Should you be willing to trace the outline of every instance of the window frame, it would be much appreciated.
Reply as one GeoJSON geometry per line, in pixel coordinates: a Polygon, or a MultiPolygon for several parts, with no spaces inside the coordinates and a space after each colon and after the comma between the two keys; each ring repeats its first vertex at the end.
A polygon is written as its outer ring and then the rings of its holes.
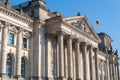
{"type": "Polygon", "coordinates": [[[7,76],[11,77],[12,76],[12,69],[13,69],[13,59],[12,59],[12,56],[10,54],[7,54],[7,59],[6,59],[6,74],[7,74],[7,76]],[[10,57],[10,61],[8,61],[9,58],[8,57],[10,57]],[[10,69],[10,70],[9,69],[10,69]],[[9,72],[10,71],[10,72],[9,72]]]}
{"type": "Polygon", "coordinates": [[[26,74],[26,60],[23,56],[21,59],[21,77],[25,78],[26,74]],[[22,75],[22,73],[23,73],[23,74],[22,75]]]}
{"type": "Polygon", "coordinates": [[[22,48],[28,49],[28,38],[24,36],[22,38],[22,48]],[[24,47],[24,39],[26,39],[26,47],[24,47]]]}
{"type": "Polygon", "coordinates": [[[9,32],[9,34],[8,34],[8,44],[14,45],[15,44],[15,33],[14,32],[9,32]],[[10,34],[13,34],[13,37],[12,38],[10,38],[10,34]],[[12,41],[10,41],[12,39],[12,41]],[[12,38],[13,38],[13,39],[12,38]]]}

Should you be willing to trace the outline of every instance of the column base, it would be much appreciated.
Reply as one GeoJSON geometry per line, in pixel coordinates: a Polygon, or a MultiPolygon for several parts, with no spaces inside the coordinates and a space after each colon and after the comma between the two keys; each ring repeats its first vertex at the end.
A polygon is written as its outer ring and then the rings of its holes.
{"type": "Polygon", "coordinates": [[[21,75],[17,75],[14,77],[18,80],[24,80],[23,76],[22,78],[21,75]]]}
{"type": "Polygon", "coordinates": [[[32,79],[35,80],[41,80],[43,79],[39,76],[33,76],[32,79]]]}
{"type": "Polygon", "coordinates": [[[53,80],[53,78],[49,77],[45,77],[41,79],[45,80],[53,80]]]}
{"type": "Polygon", "coordinates": [[[0,73],[1,80],[9,80],[9,76],[8,78],[7,74],[3,73],[0,73]]]}
{"type": "Polygon", "coordinates": [[[68,77],[68,79],[66,80],[73,80],[73,78],[72,77],[68,77]]]}
{"type": "Polygon", "coordinates": [[[61,77],[56,78],[56,80],[66,80],[65,77],[61,76],[61,77]]]}
{"type": "Polygon", "coordinates": [[[0,77],[8,77],[7,74],[4,73],[0,73],[0,77]]]}

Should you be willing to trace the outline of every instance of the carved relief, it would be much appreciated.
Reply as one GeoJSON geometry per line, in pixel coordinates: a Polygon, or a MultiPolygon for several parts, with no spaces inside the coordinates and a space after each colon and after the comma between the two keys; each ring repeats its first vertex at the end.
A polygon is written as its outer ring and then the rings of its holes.
{"type": "Polygon", "coordinates": [[[16,27],[14,26],[9,26],[8,31],[9,29],[9,33],[11,31],[15,33],[19,32],[18,31],[16,27]]]}
{"type": "Polygon", "coordinates": [[[87,26],[87,25],[83,20],[79,20],[75,22],[71,22],[71,26],[72,25],[80,29],[86,33],[90,35],[91,35],[91,33],[87,26]]]}

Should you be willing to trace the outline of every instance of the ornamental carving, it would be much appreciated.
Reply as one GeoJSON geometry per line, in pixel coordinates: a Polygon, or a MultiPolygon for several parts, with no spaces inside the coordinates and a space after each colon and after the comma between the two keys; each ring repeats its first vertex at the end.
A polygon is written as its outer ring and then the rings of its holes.
{"type": "Polygon", "coordinates": [[[23,34],[23,36],[28,37],[32,36],[31,35],[28,31],[24,31],[23,34]]]}
{"type": "Polygon", "coordinates": [[[89,31],[87,24],[83,21],[79,20],[75,22],[71,22],[71,26],[72,25],[87,33],[87,34],[91,35],[90,29],[89,31]]]}

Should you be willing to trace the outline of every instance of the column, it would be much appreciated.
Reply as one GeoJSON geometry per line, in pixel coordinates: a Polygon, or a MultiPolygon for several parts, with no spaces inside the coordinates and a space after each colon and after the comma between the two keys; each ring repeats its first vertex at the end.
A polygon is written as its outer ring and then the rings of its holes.
{"type": "Polygon", "coordinates": [[[67,43],[68,53],[68,79],[71,80],[73,77],[73,62],[72,58],[73,60],[72,55],[72,36],[69,36],[68,39],[67,43]]]}
{"type": "Polygon", "coordinates": [[[94,48],[95,58],[95,64],[96,76],[96,80],[99,80],[98,73],[98,55],[97,50],[98,52],[97,47],[95,50],[94,48]]]}
{"type": "Polygon", "coordinates": [[[46,53],[45,56],[46,54],[45,59],[46,57],[45,67],[46,79],[50,79],[52,75],[51,74],[51,51],[52,53],[51,49],[51,45],[50,34],[48,33],[46,33],[46,51],[45,49],[46,53]]]}
{"type": "Polygon", "coordinates": [[[113,80],[112,68],[112,62],[109,63],[110,68],[109,66],[110,72],[110,80],[113,80]]]}
{"type": "Polygon", "coordinates": [[[2,63],[1,70],[2,68],[1,72],[2,74],[0,75],[6,75],[6,63],[7,55],[7,51],[5,50],[7,50],[8,36],[8,23],[6,21],[4,27],[2,27],[3,31],[2,29],[2,39],[3,43],[1,45],[1,51],[2,55],[1,53],[2,59],[2,63]]]}
{"type": "Polygon", "coordinates": [[[32,31],[31,35],[29,45],[30,43],[29,47],[30,45],[29,58],[29,62],[30,66],[29,70],[31,70],[28,72],[31,72],[27,75],[30,75],[30,80],[32,80],[33,74],[33,65],[34,67],[33,62],[33,54],[34,56],[33,49],[34,46],[33,45],[34,40],[33,42],[33,37],[34,33],[32,31]]]}
{"type": "Polygon", "coordinates": [[[16,77],[20,77],[21,75],[21,53],[22,49],[21,51],[22,47],[22,35],[23,29],[19,28],[19,30],[17,34],[17,43],[16,56],[16,77]]]}
{"type": "Polygon", "coordinates": [[[57,38],[57,78],[59,78],[59,43],[57,38]]]}
{"type": "Polygon", "coordinates": [[[112,62],[112,70],[113,80],[115,79],[115,73],[114,70],[115,72],[114,67],[114,62],[112,62]]]}
{"type": "Polygon", "coordinates": [[[90,74],[89,72],[90,76],[90,80],[94,80],[94,76],[93,65],[94,65],[93,62],[93,57],[92,53],[93,49],[92,46],[89,46],[89,57],[90,61],[89,59],[90,63],[90,74]],[[91,75],[91,73],[92,73],[92,74],[91,75]]]}
{"type": "Polygon", "coordinates": [[[87,60],[88,62],[87,55],[87,47],[86,43],[83,43],[83,56],[84,68],[84,80],[89,80],[88,75],[89,75],[88,71],[88,67],[87,69],[88,65],[87,62],[88,64],[87,60]]]}
{"type": "Polygon", "coordinates": [[[64,47],[63,43],[63,39],[64,35],[63,32],[59,31],[61,32],[58,32],[58,41],[59,45],[58,43],[59,47],[59,77],[60,79],[64,79],[64,54],[63,47],[64,49],[63,45],[64,47]]]}
{"type": "Polygon", "coordinates": [[[102,59],[101,63],[102,67],[101,69],[103,70],[101,70],[102,80],[104,80],[104,76],[103,72],[104,70],[103,71],[104,67],[104,61],[102,59]]]}
{"type": "Polygon", "coordinates": [[[109,64],[108,55],[106,57],[106,72],[107,70],[106,75],[106,79],[110,80],[110,72],[109,68],[110,68],[109,64]]]}
{"type": "Polygon", "coordinates": [[[114,80],[117,80],[116,75],[116,63],[114,61],[114,80]]]}
{"type": "Polygon", "coordinates": [[[117,64],[117,68],[118,80],[119,80],[119,61],[117,64]]]}
{"type": "Polygon", "coordinates": [[[80,41],[78,39],[77,42],[75,44],[75,50],[76,48],[75,52],[76,50],[75,56],[76,54],[76,80],[80,80],[80,72],[81,72],[80,68],[81,70],[80,66],[81,62],[80,57],[80,41]]]}
{"type": "Polygon", "coordinates": [[[116,80],[118,80],[117,68],[117,63],[115,63],[115,76],[116,80]]]}
{"type": "Polygon", "coordinates": [[[65,66],[64,64],[65,68],[64,67],[65,71],[64,69],[65,74],[65,78],[68,78],[68,56],[67,51],[67,47],[66,43],[64,43],[65,47],[64,45],[64,60],[65,64],[64,62],[65,66]]]}
{"type": "Polygon", "coordinates": [[[39,21],[35,21],[34,23],[33,34],[34,32],[33,38],[34,36],[33,41],[33,47],[34,45],[33,50],[33,54],[34,52],[33,59],[33,66],[34,64],[33,69],[33,80],[41,80],[42,78],[42,71],[44,71],[44,67],[43,69],[44,63],[41,62],[45,59],[44,55],[45,51],[44,53],[44,47],[42,47],[46,45],[44,43],[46,42],[43,40],[44,38],[43,34],[44,36],[44,31],[42,26],[44,25],[40,22],[39,21]]]}

